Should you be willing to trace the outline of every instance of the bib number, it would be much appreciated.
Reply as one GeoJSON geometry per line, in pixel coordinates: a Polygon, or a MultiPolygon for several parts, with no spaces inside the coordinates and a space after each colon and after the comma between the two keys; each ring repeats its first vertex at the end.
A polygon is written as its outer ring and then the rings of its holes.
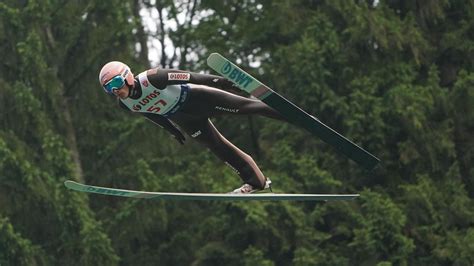
{"type": "Polygon", "coordinates": [[[161,109],[162,106],[163,107],[167,105],[167,102],[162,99],[161,99],[157,101],[154,104],[148,108],[147,111],[151,113],[159,113],[161,109]],[[161,105],[161,108],[160,106],[158,105],[161,105]]]}

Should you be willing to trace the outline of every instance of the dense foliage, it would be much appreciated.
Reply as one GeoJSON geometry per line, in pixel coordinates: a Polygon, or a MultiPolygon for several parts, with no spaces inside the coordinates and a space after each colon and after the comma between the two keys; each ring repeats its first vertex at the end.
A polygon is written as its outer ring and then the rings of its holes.
{"type": "Polygon", "coordinates": [[[80,0],[76,1],[2,0],[0,4],[0,200],[0,265],[456,265],[474,265],[474,4],[473,0],[412,1],[390,0],[370,1],[304,1],[234,0],[170,1],[80,0]],[[126,199],[77,193],[66,190],[62,182],[71,179],[96,185],[152,191],[226,192],[240,185],[238,177],[210,153],[188,139],[182,147],[165,132],[140,117],[120,110],[115,101],[101,92],[96,76],[102,64],[111,60],[125,60],[137,74],[151,65],[209,72],[204,60],[212,52],[220,52],[330,126],[378,156],[383,162],[374,172],[366,172],[330,147],[299,128],[260,117],[223,117],[214,120],[225,136],[253,156],[272,180],[276,191],[307,193],[361,193],[361,198],[351,202],[323,203],[301,202],[167,202],[126,199]],[[174,48],[172,55],[159,52],[160,58],[148,58],[148,43],[154,40],[174,48]],[[156,31],[139,15],[155,14],[156,31]]]}

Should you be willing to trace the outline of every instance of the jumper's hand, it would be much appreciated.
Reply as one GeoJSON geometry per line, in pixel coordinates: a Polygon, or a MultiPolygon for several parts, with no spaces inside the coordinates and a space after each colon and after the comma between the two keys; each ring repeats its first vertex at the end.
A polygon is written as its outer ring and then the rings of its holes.
{"type": "Polygon", "coordinates": [[[173,133],[174,138],[181,144],[184,145],[185,140],[185,136],[180,132],[182,131],[177,130],[176,129],[173,133]]]}

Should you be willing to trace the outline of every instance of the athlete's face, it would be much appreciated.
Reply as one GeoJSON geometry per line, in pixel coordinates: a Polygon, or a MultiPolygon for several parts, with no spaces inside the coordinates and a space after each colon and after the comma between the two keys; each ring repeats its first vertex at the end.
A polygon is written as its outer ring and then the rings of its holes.
{"type": "Polygon", "coordinates": [[[124,85],[121,89],[115,90],[113,92],[114,95],[122,99],[124,99],[128,97],[130,93],[130,89],[128,85],[126,84],[124,84],[124,85]]]}

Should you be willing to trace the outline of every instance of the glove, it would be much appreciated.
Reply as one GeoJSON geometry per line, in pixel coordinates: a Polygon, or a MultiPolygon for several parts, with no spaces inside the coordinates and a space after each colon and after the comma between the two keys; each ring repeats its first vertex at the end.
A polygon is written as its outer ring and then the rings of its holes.
{"type": "Polygon", "coordinates": [[[180,144],[184,145],[185,140],[185,136],[180,132],[182,131],[176,130],[173,132],[173,136],[180,144]]]}

